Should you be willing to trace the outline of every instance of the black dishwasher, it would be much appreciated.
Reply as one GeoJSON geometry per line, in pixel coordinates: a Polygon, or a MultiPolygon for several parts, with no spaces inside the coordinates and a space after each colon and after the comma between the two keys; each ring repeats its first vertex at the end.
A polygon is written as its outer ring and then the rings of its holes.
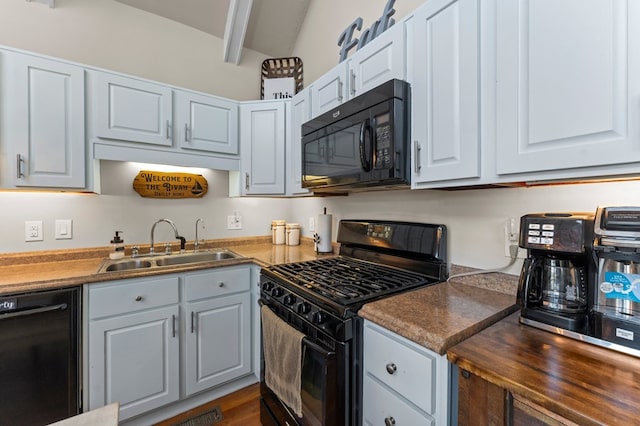
{"type": "Polygon", "coordinates": [[[0,424],[45,425],[77,414],[81,411],[80,390],[80,359],[79,355],[80,341],[79,325],[80,315],[80,288],[67,289],[0,296],[0,424]]]}

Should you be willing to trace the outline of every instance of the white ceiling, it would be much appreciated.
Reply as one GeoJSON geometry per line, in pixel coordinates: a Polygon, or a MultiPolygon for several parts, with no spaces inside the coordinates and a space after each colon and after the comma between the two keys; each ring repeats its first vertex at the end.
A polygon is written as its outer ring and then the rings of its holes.
{"type": "Polygon", "coordinates": [[[238,3],[243,3],[251,8],[247,26],[244,32],[245,19],[230,19],[229,23],[232,27],[227,30],[227,35],[233,30],[244,36],[243,46],[271,57],[287,57],[291,55],[299,31],[307,11],[310,0],[130,0],[115,0],[128,5],[176,21],[213,35],[219,38],[225,39],[225,31],[230,6],[234,6],[238,3]]]}

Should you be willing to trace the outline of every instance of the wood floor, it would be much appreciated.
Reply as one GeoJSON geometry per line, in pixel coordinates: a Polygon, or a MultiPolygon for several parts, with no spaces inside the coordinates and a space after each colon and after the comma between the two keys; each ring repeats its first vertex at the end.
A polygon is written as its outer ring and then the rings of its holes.
{"type": "Polygon", "coordinates": [[[157,424],[154,426],[171,426],[195,416],[200,413],[210,410],[216,405],[220,406],[224,419],[214,425],[219,426],[260,426],[259,403],[259,385],[258,383],[242,389],[219,399],[215,400],[157,424]]]}

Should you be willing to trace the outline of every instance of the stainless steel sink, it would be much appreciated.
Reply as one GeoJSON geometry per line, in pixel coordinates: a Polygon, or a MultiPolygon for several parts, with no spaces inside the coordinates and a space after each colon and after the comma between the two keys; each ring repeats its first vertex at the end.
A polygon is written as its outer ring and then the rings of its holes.
{"type": "Polygon", "coordinates": [[[229,259],[242,258],[242,256],[227,250],[213,250],[211,251],[203,251],[196,253],[192,253],[165,255],[149,256],[132,259],[120,260],[108,260],[103,263],[97,273],[113,272],[151,268],[159,268],[169,266],[219,261],[229,259]]]}
{"type": "Polygon", "coordinates": [[[156,259],[156,266],[166,266],[184,264],[206,262],[237,258],[240,257],[234,253],[227,251],[213,251],[209,252],[204,252],[167,256],[156,259]]]}
{"type": "Polygon", "coordinates": [[[148,260],[140,259],[131,259],[133,260],[119,261],[113,261],[104,265],[104,272],[120,271],[127,270],[135,269],[148,268],[152,266],[152,262],[148,260]]]}

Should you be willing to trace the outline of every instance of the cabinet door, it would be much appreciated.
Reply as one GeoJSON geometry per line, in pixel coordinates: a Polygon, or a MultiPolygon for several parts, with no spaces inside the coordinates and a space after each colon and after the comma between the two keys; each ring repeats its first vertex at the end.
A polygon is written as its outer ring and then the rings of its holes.
{"type": "Polygon", "coordinates": [[[406,66],[405,43],[404,27],[402,23],[393,26],[371,41],[355,53],[349,61],[349,98],[355,97],[392,79],[404,80],[406,76],[406,66]]]}
{"type": "Polygon", "coordinates": [[[309,193],[309,190],[302,188],[301,166],[302,162],[301,145],[301,125],[311,119],[310,90],[308,87],[296,94],[291,101],[291,131],[289,141],[286,145],[287,159],[287,172],[288,176],[286,189],[288,195],[303,194],[309,193]]]}
{"type": "Polygon", "coordinates": [[[285,194],[285,163],[285,103],[276,101],[251,103],[241,105],[241,175],[244,185],[243,194],[248,195],[273,194],[285,194]]]}
{"type": "Polygon", "coordinates": [[[341,104],[347,97],[347,63],[343,62],[313,82],[311,98],[312,106],[312,118],[317,116],[341,104]]]}
{"type": "Polygon", "coordinates": [[[106,73],[97,72],[91,74],[94,91],[95,132],[98,137],[168,146],[172,146],[172,91],[169,87],[106,73]]]}
{"type": "Polygon", "coordinates": [[[85,188],[85,107],[84,70],[80,67],[27,55],[4,52],[3,57],[6,61],[8,77],[6,87],[2,88],[8,103],[5,123],[7,136],[13,146],[14,184],[20,186],[75,188],[85,188]]]}
{"type": "Polygon", "coordinates": [[[413,62],[412,103],[413,157],[413,184],[456,179],[476,177],[480,175],[479,146],[480,142],[478,89],[479,75],[479,62],[478,45],[479,41],[478,0],[434,0],[426,3],[418,10],[413,18],[411,50],[409,54],[413,62]]]}
{"type": "Polygon", "coordinates": [[[640,27],[634,23],[640,20],[640,6],[637,1],[601,0],[497,1],[497,174],[509,174],[636,162],[640,160],[640,27]]]}
{"type": "Polygon", "coordinates": [[[176,328],[179,310],[177,305],[104,319],[91,321],[89,325],[89,409],[94,409],[116,401],[120,402],[120,420],[126,419],[177,400],[179,396],[179,339],[176,328]]]}
{"type": "Polygon", "coordinates": [[[177,138],[181,148],[199,150],[229,154],[238,154],[238,104],[233,101],[192,93],[176,91],[177,113],[177,138]]]}
{"type": "Polygon", "coordinates": [[[187,395],[195,393],[242,376],[251,372],[251,327],[250,302],[251,296],[249,292],[239,294],[220,297],[202,301],[187,303],[186,308],[185,330],[186,354],[184,367],[185,371],[185,390],[187,395]]]}
{"type": "Polygon", "coordinates": [[[463,425],[489,426],[506,424],[507,416],[507,411],[506,400],[507,395],[504,389],[464,370],[459,370],[458,381],[458,424],[463,425]]]}

